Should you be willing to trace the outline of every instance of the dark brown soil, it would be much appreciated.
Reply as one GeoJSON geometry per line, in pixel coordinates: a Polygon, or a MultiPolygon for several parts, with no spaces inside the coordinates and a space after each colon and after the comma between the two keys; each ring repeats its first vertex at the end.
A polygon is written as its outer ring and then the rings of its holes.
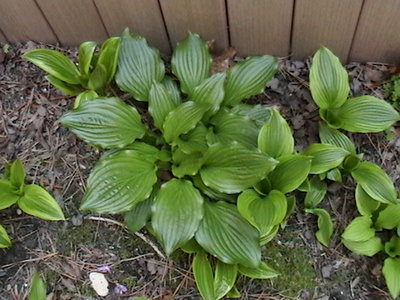
{"type": "MultiPolygon", "coordinates": [[[[91,168],[101,153],[81,141],[57,122],[61,115],[72,107],[73,99],[62,94],[48,84],[42,71],[20,58],[25,51],[40,46],[29,42],[24,44],[11,45],[6,53],[0,51],[0,165],[19,157],[26,167],[29,182],[40,184],[49,190],[63,208],[68,220],[64,222],[45,222],[26,215],[14,207],[0,212],[0,223],[5,225],[13,240],[13,246],[8,249],[0,249],[0,299],[25,299],[31,275],[36,269],[44,274],[52,299],[98,299],[89,284],[88,273],[100,266],[109,265],[113,272],[107,276],[112,285],[119,283],[128,286],[128,292],[121,296],[109,295],[105,299],[118,299],[122,297],[146,296],[152,299],[200,299],[194,283],[190,267],[191,257],[180,252],[173,255],[172,260],[166,260],[158,252],[158,247],[150,234],[143,232],[139,236],[128,232],[118,223],[122,220],[114,216],[82,216],[77,208],[84,192],[85,182],[91,168]]],[[[298,207],[286,226],[264,250],[264,258],[282,272],[282,276],[273,280],[258,281],[239,278],[239,286],[243,299],[387,299],[388,295],[381,273],[382,256],[370,258],[352,254],[340,244],[340,234],[356,213],[353,198],[353,184],[348,182],[343,186],[332,184],[322,206],[331,211],[335,224],[335,233],[331,248],[326,248],[317,243],[314,236],[316,219],[303,213],[300,194],[298,207]]],[[[313,103],[308,90],[308,62],[284,60],[281,66],[281,70],[264,94],[254,97],[248,101],[279,107],[292,126],[299,151],[317,140],[318,111],[313,103]]],[[[399,130],[393,129],[394,136],[389,142],[384,133],[376,134],[352,135],[360,153],[365,153],[364,158],[380,164],[400,187],[400,137],[399,130]]],[[[348,68],[351,78],[353,95],[371,94],[382,98],[386,96],[383,86],[391,67],[380,64],[349,64],[348,68]]],[[[76,49],[64,50],[72,57],[76,54],[76,49]]]]}

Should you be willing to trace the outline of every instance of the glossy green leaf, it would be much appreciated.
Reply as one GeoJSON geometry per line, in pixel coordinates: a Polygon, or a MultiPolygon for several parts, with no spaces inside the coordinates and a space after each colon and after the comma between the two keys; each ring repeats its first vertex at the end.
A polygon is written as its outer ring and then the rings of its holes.
{"type": "Polygon", "coordinates": [[[216,266],[214,284],[215,291],[215,295],[216,299],[220,299],[226,295],[233,287],[235,283],[237,277],[238,269],[238,264],[226,264],[218,260],[216,266]]]}
{"type": "Polygon", "coordinates": [[[163,127],[165,140],[169,143],[173,143],[178,139],[180,135],[185,134],[196,127],[197,123],[200,121],[204,114],[207,109],[208,108],[203,105],[192,101],[188,101],[183,103],[170,112],[165,118],[163,127]]]}
{"type": "Polygon", "coordinates": [[[214,278],[212,269],[206,253],[202,251],[196,254],[193,260],[192,266],[193,272],[197,287],[203,299],[208,300],[216,300],[215,288],[214,283],[214,278]]]}
{"type": "Polygon", "coordinates": [[[87,90],[87,91],[80,93],[76,98],[74,102],[74,109],[78,108],[81,104],[89,100],[93,100],[99,98],[98,94],[94,91],[90,90],[87,90]]]}
{"type": "Polygon", "coordinates": [[[157,181],[155,161],[157,159],[144,155],[142,151],[128,150],[123,150],[110,154],[100,159],[91,172],[87,184],[87,190],[82,202],[80,210],[91,210],[100,213],[111,213],[111,214],[129,211],[138,203],[146,199],[150,196],[153,186],[157,181]]]}
{"type": "Polygon", "coordinates": [[[329,144],[346,150],[350,153],[352,154],[356,154],[356,151],[354,143],[343,133],[336,129],[332,128],[325,123],[326,122],[321,122],[319,125],[319,136],[322,144],[329,144]]]}
{"type": "Polygon", "coordinates": [[[349,152],[342,148],[327,144],[314,143],[307,148],[304,152],[305,155],[313,157],[312,160],[310,172],[312,174],[320,174],[326,172],[331,169],[338,167],[342,163],[344,159],[349,153],[349,152]]]}
{"type": "Polygon", "coordinates": [[[332,181],[343,183],[342,176],[341,172],[339,168],[335,168],[330,170],[326,173],[326,178],[332,181]]]}
{"type": "Polygon", "coordinates": [[[209,197],[211,199],[219,201],[224,201],[234,203],[236,203],[236,197],[238,197],[234,194],[228,194],[219,192],[205,185],[200,176],[201,175],[197,175],[193,177],[192,178],[193,182],[196,187],[197,188],[205,195],[209,197]]]}
{"type": "Polygon", "coordinates": [[[88,88],[91,90],[100,90],[104,88],[107,83],[108,76],[107,71],[104,65],[98,63],[92,73],[90,74],[88,84],[88,88]]]}
{"type": "Polygon", "coordinates": [[[350,90],[347,72],[337,57],[328,49],[322,46],[316,53],[313,58],[312,65],[310,69],[310,88],[312,96],[317,105],[322,109],[337,108],[344,104],[348,96],[350,90]]]}
{"type": "Polygon", "coordinates": [[[135,108],[122,102],[119,98],[99,98],[94,101],[88,101],[83,103],[76,109],[66,113],[60,120],[63,125],[67,127],[80,138],[89,143],[105,148],[120,148],[131,143],[136,139],[143,137],[146,131],[139,114],[135,108]]]}
{"type": "Polygon", "coordinates": [[[190,131],[186,134],[180,136],[176,141],[176,143],[180,150],[186,153],[200,152],[204,153],[208,148],[206,137],[208,130],[206,126],[201,122],[199,122],[194,129],[190,131]]]}
{"type": "Polygon", "coordinates": [[[152,225],[155,233],[168,256],[176,249],[190,240],[194,235],[203,216],[203,199],[198,190],[194,188],[191,182],[186,180],[173,179],[162,185],[155,199],[153,207],[152,225]]]}
{"type": "Polygon", "coordinates": [[[311,213],[318,216],[318,231],[316,232],[316,236],[319,242],[324,245],[324,246],[329,247],[329,246],[333,232],[333,224],[331,218],[331,217],[328,212],[324,209],[314,208],[316,209],[308,209],[304,210],[308,213],[311,213]]]}
{"type": "Polygon", "coordinates": [[[204,164],[200,171],[203,182],[208,186],[218,191],[230,194],[239,192],[252,186],[265,177],[277,165],[277,161],[271,158],[257,149],[250,150],[236,142],[229,144],[216,144],[209,147],[204,156],[204,164]]]}
{"type": "Polygon", "coordinates": [[[0,179],[0,210],[7,208],[16,203],[20,196],[18,194],[18,189],[14,186],[12,185],[10,181],[2,179],[0,179]]]}
{"type": "Polygon", "coordinates": [[[226,296],[229,298],[239,298],[241,297],[241,293],[240,292],[235,285],[227,294],[226,296]]]}
{"type": "Polygon", "coordinates": [[[77,68],[73,62],[63,54],[59,52],[54,50],[44,49],[35,49],[27,52],[23,55],[23,57],[56,78],[71,84],[80,84],[80,74],[77,68]]]}
{"type": "Polygon", "coordinates": [[[378,217],[376,221],[375,226],[380,229],[382,228],[387,229],[393,229],[400,225],[400,204],[389,204],[386,208],[380,211],[378,217]]]}
{"type": "Polygon", "coordinates": [[[232,107],[231,112],[238,115],[244,116],[248,118],[253,121],[258,128],[260,128],[266,123],[267,123],[271,116],[272,112],[272,111],[268,106],[259,104],[258,105],[254,105],[239,103],[241,104],[236,105],[232,107]]]}
{"type": "Polygon", "coordinates": [[[121,39],[118,62],[118,70],[116,76],[116,83],[122,91],[128,92],[136,99],[140,101],[147,101],[148,99],[149,92],[154,81],[159,82],[163,79],[165,71],[165,67],[158,50],[149,46],[144,38],[140,36],[125,30],[121,39]]]}
{"type": "Polygon", "coordinates": [[[366,241],[357,242],[353,241],[345,240],[343,238],[342,242],[346,247],[347,248],[353,252],[358,254],[368,256],[372,256],[379,252],[383,249],[383,246],[381,240],[377,237],[375,236],[370,239],[366,241]]]}
{"type": "Polygon", "coordinates": [[[11,246],[12,244],[9,236],[7,232],[4,227],[0,224],[0,249],[3,248],[7,248],[11,246]]]}
{"type": "Polygon", "coordinates": [[[357,217],[353,219],[351,223],[347,226],[343,234],[342,233],[342,238],[351,241],[359,242],[368,240],[374,236],[375,236],[375,230],[376,229],[372,228],[373,224],[371,218],[367,216],[360,216],[362,217],[357,217]]]}
{"type": "Polygon", "coordinates": [[[203,163],[203,156],[201,152],[193,152],[189,154],[186,154],[179,149],[177,149],[173,155],[173,159],[174,163],[172,166],[172,171],[173,175],[179,178],[189,175],[193,176],[197,174],[201,167],[203,163]]]}
{"type": "Polygon", "coordinates": [[[399,297],[400,291],[400,258],[386,258],[383,265],[382,272],[385,278],[386,284],[392,297],[395,298],[399,297]]]}
{"type": "Polygon", "coordinates": [[[273,239],[277,234],[280,227],[280,225],[274,225],[276,226],[271,226],[269,230],[264,235],[260,236],[260,246],[264,246],[265,245],[271,241],[273,240],[273,239]]]}
{"type": "Polygon", "coordinates": [[[190,96],[192,96],[196,87],[204,80],[208,77],[212,63],[212,59],[207,44],[196,34],[189,33],[185,40],[178,42],[171,61],[172,71],[178,78],[180,82],[182,91],[190,96]]]}
{"type": "Polygon", "coordinates": [[[11,164],[10,169],[10,176],[9,181],[10,179],[11,184],[17,188],[20,188],[23,184],[24,186],[25,178],[25,170],[23,165],[21,161],[17,159],[11,164]]]}
{"type": "Polygon", "coordinates": [[[345,171],[350,172],[356,168],[358,168],[357,167],[361,161],[362,155],[363,154],[359,155],[349,154],[345,159],[342,166],[345,171]]]}
{"type": "Polygon", "coordinates": [[[332,114],[333,122],[329,119],[328,121],[336,126],[348,131],[353,132],[369,133],[370,132],[380,132],[390,127],[394,123],[400,119],[400,115],[390,104],[383,100],[372,96],[365,95],[358,97],[349,99],[339,108],[333,111],[332,114]]]}
{"type": "Polygon", "coordinates": [[[110,83],[114,76],[117,68],[118,59],[118,55],[121,42],[121,38],[119,37],[111,37],[104,42],[101,49],[97,64],[98,65],[100,64],[104,66],[106,71],[106,84],[110,83]]]}
{"type": "Polygon", "coordinates": [[[176,81],[174,81],[171,77],[167,76],[166,75],[162,81],[162,84],[166,87],[171,95],[173,100],[177,105],[181,103],[182,102],[179,88],[178,87],[176,81]]]}
{"type": "Polygon", "coordinates": [[[307,156],[301,155],[289,155],[279,158],[279,163],[271,173],[267,174],[271,184],[271,188],[278,190],[285,194],[295,190],[302,184],[307,177],[310,170],[311,164],[311,158],[307,156]]]}
{"type": "Polygon", "coordinates": [[[26,213],[40,218],[46,220],[65,220],[64,215],[59,205],[55,199],[43,188],[37,185],[25,185],[23,192],[25,194],[18,199],[17,203],[19,208],[26,213]]]}
{"type": "Polygon", "coordinates": [[[276,57],[268,56],[256,56],[247,58],[243,61],[236,64],[227,72],[227,81],[225,87],[225,92],[224,105],[233,106],[239,103],[244,99],[248,98],[251,96],[259,94],[263,92],[267,84],[278,70],[278,61],[276,57]]]}
{"type": "Polygon", "coordinates": [[[357,209],[360,214],[364,216],[370,216],[379,208],[380,204],[380,202],[375,200],[367,194],[361,186],[361,185],[357,184],[355,195],[357,209]]]}
{"type": "Polygon", "coordinates": [[[155,126],[162,130],[164,121],[169,112],[175,109],[179,105],[174,101],[172,96],[166,87],[161,83],[155,82],[151,87],[149,94],[149,100],[148,98],[149,103],[148,110],[154,121],[155,126]]]}
{"type": "Polygon", "coordinates": [[[30,290],[28,296],[28,300],[46,300],[46,287],[41,277],[38,273],[34,273],[32,277],[31,282],[30,290]]]}
{"type": "Polygon", "coordinates": [[[393,203],[397,202],[397,194],[394,185],[392,181],[385,171],[375,164],[370,162],[360,162],[356,168],[350,172],[352,176],[369,196],[378,201],[384,203],[393,203]]]}
{"type": "Polygon", "coordinates": [[[213,255],[223,262],[230,264],[241,264],[245,266],[258,267],[261,260],[261,253],[259,245],[259,236],[258,231],[247,222],[239,213],[234,205],[221,201],[217,202],[204,202],[204,217],[195,236],[198,243],[209,253],[213,255]]]}
{"type": "Polygon", "coordinates": [[[196,102],[201,103],[208,104],[211,108],[211,115],[218,111],[222,102],[224,98],[224,82],[226,77],[226,73],[217,73],[201,82],[193,91],[193,93],[190,99],[196,102]]]}
{"type": "Polygon", "coordinates": [[[124,222],[129,231],[134,232],[136,232],[142,229],[150,219],[151,217],[152,212],[152,208],[154,200],[153,196],[150,196],[149,198],[136,204],[131,210],[124,214],[124,222]]]}
{"type": "Polygon", "coordinates": [[[209,145],[217,143],[223,143],[227,144],[233,141],[237,141],[247,147],[251,148],[255,148],[257,145],[257,141],[258,129],[254,123],[249,118],[245,117],[231,113],[226,110],[222,110],[210,120],[211,127],[209,132],[207,135],[207,141],[209,145]]]}
{"type": "Polygon", "coordinates": [[[315,176],[309,180],[309,187],[306,196],[304,200],[305,207],[310,208],[315,208],[324,198],[327,192],[327,184],[319,179],[318,176],[315,176]]]}
{"type": "Polygon", "coordinates": [[[391,241],[386,242],[384,246],[384,251],[385,249],[386,254],[392,257],[400,256],[400,238],[397,236],[391,236],[393,237],[389,240],[391,241]]]}
{"type": "Polygon", "coordinates": [[[268,121],[261,129],[258,136],[258,148],[272,157],[277,158],[281,156],[292,154],[294,150],[294,140],[289,126],[285,119],[281,116],[277,110],[273,109],[271,111],[271,115],[268,121]]]}
{"type": "Polygon", "coordinates": [[[67,83],[51,75],[47,75],[46,78],[52,85],[63,92],[68,95],[73,96],[77,95],[83,91],[82,87],[80,85],[72,84],[67,83]]]}
{"type": "Polygon", "coordinates": [[[90,67],[93,56],[97,46],[97,43],[93,41],[88,41],[81,44],[80,43],[79,50],[79,68],[81,73],[84,74],[88,76],[90,72],[90,67]]]}
{"type": "Polygon", "coordinates": [[[275,270],[264,262],[261,262],[260,266],[257,268],[252,268],[240,265],[239,268],[239,272],[244,275],[251,278],[260,279],[268,279],[276,277],[280,275],[280,273],[275,270]]]}
{"type": "Polygon", "coordinates": [[[185,252],[190,254],[193,253],[197,253],[203,251],[202,247],[200,246],[194,238],[192,238],[186,243],[180,247],[181,250],[185,252]]]}

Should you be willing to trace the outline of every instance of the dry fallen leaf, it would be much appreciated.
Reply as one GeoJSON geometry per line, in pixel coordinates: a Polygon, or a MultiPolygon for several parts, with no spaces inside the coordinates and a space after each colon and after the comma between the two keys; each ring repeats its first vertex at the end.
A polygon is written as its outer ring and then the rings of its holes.
{"type": "Polygon", "coordinates": [[[91,282],[91,285],[95,291],[99,296],[107,296],[109,292],[108,286],[109,284],[104,274],[96,272],[92,272],[89,274],[89,278],[91,282]]]}

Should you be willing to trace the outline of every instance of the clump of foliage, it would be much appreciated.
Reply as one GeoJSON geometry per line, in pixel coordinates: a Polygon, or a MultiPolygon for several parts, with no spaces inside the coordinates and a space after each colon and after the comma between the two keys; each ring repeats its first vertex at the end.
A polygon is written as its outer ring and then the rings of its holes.
{"type": "MultiPolygon", "coordinates": [[[[55,199],[44,189],[38,185],[30,184],[25,184],[25,171],[21,161],[16,160],[11,164],[6,164],[5,169],[4,178],[0,180],[0,210],[7,208],[15,204],[17,204],[20,209],[26,213],[46,220],[64,220],[64,216],[62,211],[55,199]]],[[[6,248],[11,246],[11,241],[4,227],[0,225],[0,248],[6,248]]]]}
{"type": "Polygon", "coordinates": [[[389,95],[392,102],[393,107],[399,111],[400,109],[400,75],[394,75],[386,85],[385,83],[385,90],[389,95]]]}

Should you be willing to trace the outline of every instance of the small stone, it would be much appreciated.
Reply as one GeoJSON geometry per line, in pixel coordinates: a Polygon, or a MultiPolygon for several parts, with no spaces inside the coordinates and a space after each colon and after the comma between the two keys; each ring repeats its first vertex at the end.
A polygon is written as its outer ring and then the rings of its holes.
{"type": "Polygon", "coordinates": [[[321,271],[323,278],[329,278],[331,275],[332,267],[331,265],[327,265],[323,267],[322,267],[321,271]]]}

